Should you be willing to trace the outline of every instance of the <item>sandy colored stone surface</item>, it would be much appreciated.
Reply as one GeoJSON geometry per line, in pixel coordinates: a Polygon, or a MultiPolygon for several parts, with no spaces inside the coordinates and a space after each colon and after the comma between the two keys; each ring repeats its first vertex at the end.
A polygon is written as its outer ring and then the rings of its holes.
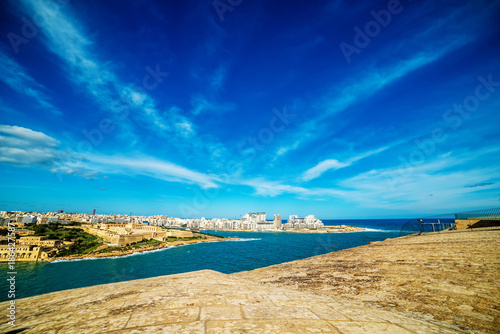
{"type": "MultiPolygon", "coordinates": [[[[458,326],[468,332],[473,331],[491,333],[500,333],[500,230],[424,234],[394,239],[292,262],[230,275],[271,286],[292,288],[301,291],[309,291],[321,295],[361,302],[365,305],[412,314],[428,319],[434,319],[458,326]]],[[[358,326],[350,326],[348,330],[341,325],[335,326],[344,333],[384,332],[399,332],[387,325],[368,326],[364,323],[358,326]]],[[[406,325],[405,329],[421,333],[439,333],[430,328],[416,327],[406,325]]],[[[344,309],[340,313],[354,320],[357,316],[344,309]]],[[[370,312],[361,321],[373,321],[371,315],[381,317],[370,312]]],[[[398,322],[383,316],[387,321],[398,322]]]]}
{"type": "MultiPolygon", "coordinates": [[[[16,326],[12,327],[4,322],[0,326],[0,333],[52,333],[56,334],[75,333],[203,333],[217,334],[224,333],[422,333],[456,333],[461,331],[448,324],[435,321],[426,321],[392,311],[382,311],[354,302],[291,289],[263,285],[213,271],[205,270],[195,272],[130,281],[56,292],[17,300],[16,305],[17,315],[16,326]]],[[[4,311],[9,303],[2,302],[0,308],[4,311]]]]}

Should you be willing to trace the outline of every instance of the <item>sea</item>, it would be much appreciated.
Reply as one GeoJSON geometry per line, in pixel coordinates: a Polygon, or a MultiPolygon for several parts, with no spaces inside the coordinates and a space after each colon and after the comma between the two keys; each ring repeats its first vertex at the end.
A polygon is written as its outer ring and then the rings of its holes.
{"type": "Polygon", "coordinates": [[[418,232],[419,226],[415,220],[401,219],[366,219],[364,220],[323,220],[324,225],[346,225],[364,227],[365,231],[345,233],[326,233],[322,234],[310,233],[217,231],[208,232],[228,237],[239,238],[240,240],[203,243],[179,246],[120,257],[108,258],[89,258],[77,260],[58,260],[51,262],[17,262],[14,275],[9,275],[8,263],[0,263],[0,278],[1,284],[0,301],[8,300],[9,285],[7,278],[15,276],[15,299],[57,291],[108,283],[209,269],[228,274],[237,272],[250,270],[368,244],[374,241],[380,241],[418,232]]]}

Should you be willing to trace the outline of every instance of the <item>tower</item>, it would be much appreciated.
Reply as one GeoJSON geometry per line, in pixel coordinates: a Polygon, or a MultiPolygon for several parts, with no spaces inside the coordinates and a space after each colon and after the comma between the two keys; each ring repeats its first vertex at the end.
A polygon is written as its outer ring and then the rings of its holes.
{"type": "Polygon", "coordinates": [[[281,215],[279,214],[275,214],[274,217],[274,228],[276,229],[280,229],[282,228],[282,224],[281,215]]]}

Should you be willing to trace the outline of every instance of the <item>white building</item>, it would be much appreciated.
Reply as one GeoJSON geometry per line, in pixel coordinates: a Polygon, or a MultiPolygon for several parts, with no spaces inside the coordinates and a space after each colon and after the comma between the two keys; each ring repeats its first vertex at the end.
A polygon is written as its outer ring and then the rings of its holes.
{"type": "Polygon", "coordinates": [[[34,215],[24,215],[22,219],[22,222],[26,224],[36,224],[37,220],[37,217],[34,215]]]}
{"type": "Polygon", "coordinates": [[[300,218],[296,215],[290,215],[288,220],[286,224],[284,226],[285,228],[306,229],[304,228],[311,229],[315,229],[320,228],[324,226],[321,220],[317,219],[314,215],[309,215],[304,218],[300,218]]]}

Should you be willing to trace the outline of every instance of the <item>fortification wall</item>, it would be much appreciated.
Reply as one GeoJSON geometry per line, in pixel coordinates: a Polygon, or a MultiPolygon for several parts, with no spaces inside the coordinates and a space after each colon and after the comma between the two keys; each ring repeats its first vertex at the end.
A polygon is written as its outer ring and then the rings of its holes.
{"type": "Polygon", "coordinates": [[[192,231],[178,230],[170,230],[166,231],[166,237],[172,236],[170,237],[186,238],[193,237],[193,235],[192,231]]]}
{"type": "Polygon", "coordinates": [[[119,246],[121,246],[132,243],[137,242],[139,242],[146,238],[146,235],[142,234],[133,234],[129,235],[116,235],[112,237],[110,242],[119,246]]]}

